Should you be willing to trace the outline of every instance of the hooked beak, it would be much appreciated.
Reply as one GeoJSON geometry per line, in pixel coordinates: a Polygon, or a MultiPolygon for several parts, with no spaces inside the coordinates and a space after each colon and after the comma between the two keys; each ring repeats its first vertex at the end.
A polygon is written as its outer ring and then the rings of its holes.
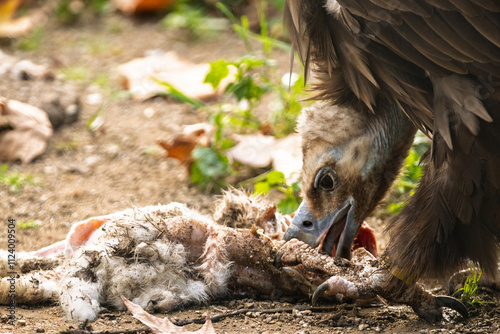
{"type": "Polygon", "coordinates": [[[363,221],[356,222],[354,218],[355,206],[355,200],[350,196],[342,205],[339,209],[319,220],[312,215],[307,205],[306,201],[303,201],[296,213],[290,226],[284,236],[284,240],[288,241],[295,238],[304,242],[314,248],[321,246],[322,250],[333,256],[351,259],[351,251],[352,245],[363,221]]]}

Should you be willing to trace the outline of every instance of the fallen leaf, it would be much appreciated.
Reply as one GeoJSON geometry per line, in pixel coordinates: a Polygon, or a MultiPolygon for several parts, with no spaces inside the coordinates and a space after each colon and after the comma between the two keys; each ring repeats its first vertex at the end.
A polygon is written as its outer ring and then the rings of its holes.
{"type": "Polygon", "coordinates": [[[234,139],[239,143],[227,151],[227,155],[236,161],[248,166],[256,168],[263,168],[271,165],[272,160],[271,155],[271,149],[276,143],[276,139],[272,136],[258,134],[256,135],[234,135],[234,139]]]}
{"type": "Polygon", "coordinates": [[[50,122],[46,113],[40,109],[30,105],[17,101],[4,98],[0,98],[0,159],[5,159],[9,161],[21,160],[24,163],[28,163],[41,154],[46,151],[47,143],[53,132],[50,122]]]}
{"type": "Polygon", "coordinates": [[[293,133],[278,140],[271,151],[271,157],[273,169],[277,171],[281,171],[285,176],[287,183],[291,184],[299,180],[302,167],[302,160],[301,139],[299,135],[293,133]]]}
{"type": "Polygon", "coordinates": [[[158,82],[165,82],[170,84],[190,98],[205,100],[212,98],[224,89],[226,85],[222,84],[216,91],[209,83],[204,83],[204,79],[210,69],[210,64],[196,64],[180,59],[175,52],[168,52],[159,55],[155,55],[134,59],[117,67],[117,71],[120,79],[120,83],[125,89],[129,89],[134,99],[142,101],[166,92],[166,88],[158,82]]]}
{"type": "Polygon", "coordinates": [[[260,135],[238,135],[233,138],[239,143],[227,151],[228,156],[234,160],[251,167],[258,168],[263,168],[272,164],[274,170],[282,172],[285,176],[286,182],[292,183],[298,180],[302,166],[302,159],[300,137],[296,134],[291,134],[278,140],[271,136],[267,136],[258,134],[260,135]]]}
{"type": "Polygon", "coordinates": [[[113,0],[114,6],[119,10],[127,14],[131,14],[141,12],[153,11],[162,10],[170,7],[176,0],[113,0]]]}
{"type": "Polygon", "coordinates": [[[183,327],[174,325],[167,317],[163,318],[159,318],[152,315],[148,313],[140,306],[130,301],[126,298],[124,296],[120,296],[123,302],[133,316],[151,329],[153,333],[160,334],[170,334],[185,333],[212,334],[216,333],[211,321],[208,316],[204,325],[197,331],[192,332],[187,330],[183,327]]]}
{"type": "Polygon", "coordinates": [[[27,15],[15,18],[13,16],[18,6],[21,1],[13,0],[8,0],[0,4],[0,37],[15,38],[24,36],[31,32],[34,27],[40,26],[46,23],[48,19],[47,13],[51,13],[54,6],[57,5],[57,1],[49,1],[43,4],[43,6],[29,11],[27,15]]]}
{"type": "Polygon", "coordinates": [[[7,0],[0,2],[0,24],[10,20],[13,16],[16,10],[20,4],[20,0],[7,0]]]}
{"type": "Polygon", "coordinates": [[[193,161],[191,154],[194,148],[198,146],[208,147],[213,137],[214,129],[212,125],[207,123],[197,123],[189,126],[185,126],[181,132],[167,140],[157,140],[157,144],[161,146],[166,152],[168,157],[173,158],[190,167],[193,161]]]}

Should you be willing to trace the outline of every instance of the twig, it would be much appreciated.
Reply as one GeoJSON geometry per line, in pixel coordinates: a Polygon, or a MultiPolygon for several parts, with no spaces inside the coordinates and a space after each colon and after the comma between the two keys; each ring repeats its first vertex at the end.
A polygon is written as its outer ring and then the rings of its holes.
{"type": "Polygon", "coordinates": [[[96,330],[98,331],[80,329],[70,328],[57,332],[57,334],[132,334],[151,333],[151,329],[148,327],[142,327],[144,328],[127,329],[129,330],[124,329],[114,330],[96,330]]]}
{"type": "MultiPolygon", "coordinates": [[[[309,310],[313,312],[326,312],[335,310],[339,306],[323,307],[316,307],[305,305],[298,305],[298,306],[267,309],[241,309],[225,314],[218,314],[210,317],[211,321],[214,323],[222,320],[228,317],[249,313],[258,313],[262,314],[277,313],[293,313],[294,310],[301,311],[309,310]]],[[[114,330],[96,330],[98,331],[91,330],[70,328],[57,332],[57,334],[121,334],[119,333],[129,334],[151,333],[151,329],[147,327],[143,327],[141,328],[137,328],[125,330],[126,329],[114,330]]],[[[187,319],[175,321],[171,322],[177,326],[183,326],[191,324],[204,324],[207,318],[191,318],[187,319]]],[[[79,326],[83,328],[86,327],[86,324],[82,326],[79,326]]]]}

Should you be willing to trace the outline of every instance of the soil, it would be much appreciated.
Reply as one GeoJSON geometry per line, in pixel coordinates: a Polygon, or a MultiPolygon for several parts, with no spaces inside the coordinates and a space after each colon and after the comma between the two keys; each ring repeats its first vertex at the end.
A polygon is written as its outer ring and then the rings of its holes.
{"type": "MultiPolygon", "coordinates": [[[[207,115],[195,111],[189,106],[161,96],[140,103],[129,98],[113,98],[119,89],[116,79],[116,67],[151,50],[173,50],[186,59],[198,63],[212,61],[220,58],[233,59],[245,53],[245,46],[233,32],[227,31],[216,37],[193,40],[186,33],[166,30],[160,25],[161,16],[128,17],[116,13],[80,21],[70,27],[50,22],[43,29],[42,40],[36,51],[20,51],[15,42],[3,44],[2,50],[15,57],[49,65],[56,75],[61,68],[76,67],[89,69],[84,80],[17,80],[2,78],[0,82],[0,95],[37,105],[42,104],[45,96],[56,91],[79,96],[82,108],[79,120],[56,131],[46,152],[30,164],[9,164],[9,170],[34,175],[37,182],[26,186],[17,193],[11,192],[5,185],[0,186],[0,217],[5,232],[0,232],[0,249],[7,247],[7,220],[26,221],[34,220],[40,223],[40,228],[18,228],[16,233],[16,252],[31,251],[63,239],[73,223],[94,216],[110,213],[132,207],[177,201],[209,214],[216,195],[203,192],[191,184],[186,168],[174,160],[165,158],[164,154],[155,144],[156,139],[169,137],[184,125],[207,121],[207,115]],[[105,124],[97,132],[90,132],[86,123],[100,107],[105,124]],[[99,76],[109,79],[107,87],[88,84],[99,76]],[[93,94],[101,94],[103,102],[96,105],[92,101],[93,94]]],[[[311,308],[308,300],[295,299],[261,300],[257,298],[229,298],[213,301],[208,305],[194,306],[172,312],[167,315],[173,322],[191,318],[203,321],[207,312],[211,315],[227,313],[243,309],[259,309],[260,313],[246,312],[213,323],[217,333],[349,333],[372,332],[399,333],[500,333],[500,292],[480,289],[481,297],[486,302],[470,308],[472,318],[466,322],[452,312],[445,312],[444,321],[429,323],[417,317],[409,307],[378,302],[370,305],[337,304],[311,308]]],[[[64,330],[68,332],[84,327],[88,330],[117,332],[145,327],[125,312],[104,309],[96,321],[85,325],[65,320],[58,305],[40,305],[32,307],[17,306],[16,313],[19,320],[16,326],[6,324],[7,308],[0,307],[0,333],[52,333],[64,330]]],[[[387,242],[383,234],[383,219],[373,218],[368,221],[376,230],[381,251],[387,242]]],[[[283,74],[287,72],[289,55],[284,52],[275,55],[281,65],[283,74]]],[[[439,295],[444,293],[441,282],[428,281],[427,286],[439,295]]],[[[187,330],[197,330],[201,324],[186,325],[187,330]]]]}

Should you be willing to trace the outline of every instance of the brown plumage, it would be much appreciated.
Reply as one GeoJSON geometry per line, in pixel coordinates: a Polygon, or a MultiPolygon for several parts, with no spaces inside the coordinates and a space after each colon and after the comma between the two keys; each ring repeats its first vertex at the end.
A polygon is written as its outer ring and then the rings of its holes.
{"type": "Polygon", "coordinates": [[[312,78],[311,86],[320,102],[303,113],[298,128],[303,138],[304,165],[302,179],[304,201],[284,239],[299,238],[314,246],[321,239],[327,239],[326,244],[338,244],[336,256],[349,257],[353,233],[381,200],[394,180],[413,140],[417,128],[432,137],[432,149],[423,157],[424,175],[410,203],[389,223],[390,242],[385,254],[388,268],[401,280],[408,282],[423,276],[445,276],[471,262],[480,265],[492,279],[498,280],[498,263],[500,231],[500,3],[489,0],[416,0],[398,1],[376,0],[286,0],[285,16],[295,48],[312,78]]]}

